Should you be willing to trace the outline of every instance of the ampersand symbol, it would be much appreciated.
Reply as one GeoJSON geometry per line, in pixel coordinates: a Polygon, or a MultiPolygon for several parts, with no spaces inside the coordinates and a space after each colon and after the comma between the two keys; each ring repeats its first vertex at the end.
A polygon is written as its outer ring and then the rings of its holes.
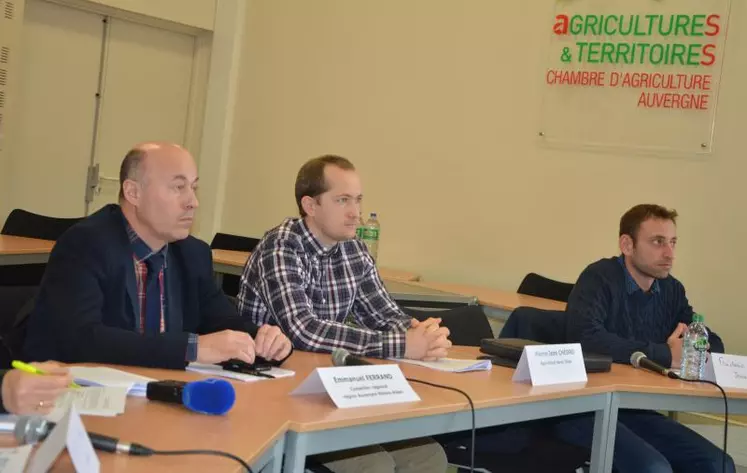
{"type": "Polygon", "coordinates": [[[571,57],[570,48],[568,47],[564,47],[562,51],[561,57],[561,61],[567,63],[571,62],[571,57]]]}

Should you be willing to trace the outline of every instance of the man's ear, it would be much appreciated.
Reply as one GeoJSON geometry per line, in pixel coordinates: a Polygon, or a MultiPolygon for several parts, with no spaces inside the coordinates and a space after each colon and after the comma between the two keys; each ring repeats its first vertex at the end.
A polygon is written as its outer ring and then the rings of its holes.
{"type": "Polygon", "coordinates": [[[635,247],[635,244],[633,239],[630,235],[624,234],[619,237],[619,245],[621,253],[625,255],[631,255],[635,247]]]}
{"type": "Polygon", "coordinates": [[[309,196],[304,196],[301,200],[301,204],[306,214],[306,215],[313,216],[315,215],[318,202],[317,203],[316,199],[309,196]]]}
{"type": "Polygon", "coordinates": [[[141,194],[141,190],[140,186],[135,180],[128,179],[123,182],[123,191],[124,199],[131,204],[135,206],[139,205],[139,201],[141,194]]]}

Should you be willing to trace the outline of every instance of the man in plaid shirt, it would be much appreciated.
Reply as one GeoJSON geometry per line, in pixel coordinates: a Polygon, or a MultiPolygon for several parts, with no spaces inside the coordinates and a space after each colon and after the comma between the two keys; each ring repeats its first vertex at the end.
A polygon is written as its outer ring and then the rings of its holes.
{"type": "MultiPolygon", "coordinates": [[[[286,219],[281,225],[269,231],[255,249],[244,270],[239,297],[239,313],[258,325],[276,323],[290,339],[296,349],[321,352],[342,348],[354,354],[381,358],[398,357],[429,360],[445,357],[451,344],[448,329],[439,325],[441,320],[434,317],[420,323],[404,314],[385,289],[374,262],[363,243],[355,238],[360,219],[362,196],[360,178],[351,162],[342,157],[327,155],[308,161],[299,171],[295,186],[295,196],[301,218],[286,219]],[[355,325],[344,323],[348,315],[352,315],[355,325]]],[[[316,458],[335,473],[365,471],[430,472],[446,471],[446,457],[439,444],[427,439],[412,441],[322,455],[316,458]]]]}

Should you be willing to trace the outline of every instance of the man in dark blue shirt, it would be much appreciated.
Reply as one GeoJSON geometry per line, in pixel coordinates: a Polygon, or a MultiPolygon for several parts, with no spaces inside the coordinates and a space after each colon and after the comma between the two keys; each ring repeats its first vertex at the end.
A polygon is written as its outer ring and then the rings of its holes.
{"type": "MultiPolygon", "coordinates": [[[[642,351],[651,359],[666,367],[679,368],[682,352],[682,337],[692,319],[693,311],[688,302],[683,285],[670,274],[675,256],[677,212],[657,205],[644,204],[633,207],[621,217],[619,237],[620,256],[598,261],[588,266],[580,276],[569,298],[567,309],[567,336],[569,341],[581,343],[584,351],[611,355],[615,362],[628,363],[633,352],[642,351]]],[[[715,445],[688,428],[656,412],[637,410],[619,411],[613,463],[619,473],[661,473],[681,472],[716,473],[722,471],[722,452],[715,445]]],[[[585,446],[592,444],[593,420],[587,416],[577,416],[558,421],[557,432],[567,442],[585,446]]],[[[723,352],[723,344],[718,336],[709,331],[711,350],[723,352]]],[[[726,472],[735,472],[733,460],[728,456],[726,472]]]]}

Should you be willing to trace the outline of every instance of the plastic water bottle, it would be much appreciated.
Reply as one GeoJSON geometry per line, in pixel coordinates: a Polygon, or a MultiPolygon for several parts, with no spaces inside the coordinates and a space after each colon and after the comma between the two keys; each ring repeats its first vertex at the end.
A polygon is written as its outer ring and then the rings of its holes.
{"type": "Polygon", "coordinates": [[[368,220],[362,230],[361,240],[367,245],[369,253],[376,262],[378,253],[378,246],[380,235],[380,225],[377,219],[377,214],[372,212],[368,220]]]}
{"type": "Polygon", "coordinates": [[[356,236],[357,238],[362,240],[363,238],[363,232],[365,227],[365,223],[362,217],[363,216],[359,217],[359,224],[356,230],[356,236]]]}
{"type": "Polygon", "coordinates": [[[707,356],[708,341],[709,339],[703,315],[699,314],[694,314],[683,340],[683,348],[680,372],[680,377],[685,379],[696,380],[704,379],[707,356]]]}

